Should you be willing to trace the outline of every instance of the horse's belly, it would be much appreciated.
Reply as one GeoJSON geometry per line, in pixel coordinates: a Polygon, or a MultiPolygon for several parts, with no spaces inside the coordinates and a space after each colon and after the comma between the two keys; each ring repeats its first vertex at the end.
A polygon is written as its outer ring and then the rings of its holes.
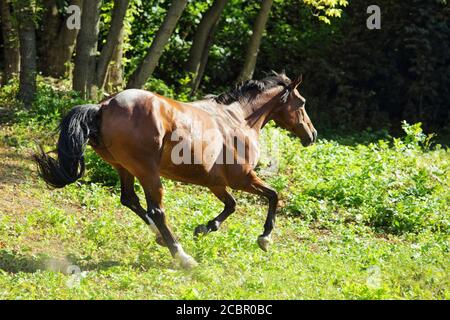
{"type": "Polygon", "coordinates": [[[169,141],[165,143],[162,152],[160,164],[160,171],[163,176],[170,179],[188,183],[203,185],[210,185],[222,182],[221,176],[219,168],[216,164],[218,158],[221,153],[221,146],[217,145],[216,147],[187,140],[183,142],[169,141]]]}

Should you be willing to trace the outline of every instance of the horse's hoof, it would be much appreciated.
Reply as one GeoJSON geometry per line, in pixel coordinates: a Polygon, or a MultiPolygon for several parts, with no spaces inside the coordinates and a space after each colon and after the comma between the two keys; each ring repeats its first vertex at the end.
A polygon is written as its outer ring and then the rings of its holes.
{"type": "Polygon", "coordinates": [[[267,252],[268,248],[268,247],[271,242],[270,236],[259,236],[257,240],[257,242],[259,246],[263,251],[267,252]]]}
{"type": "Polygon", "coordinates": [[[195,259],[190,256],[189,257],[188,259],[184,259],[181,263],[181,265],[184,269],[189,270],[190,270],[198,266],[198,264],[195,259]]]}
{"type": "Polygon", "coordinates": [[[163,238],[161,237],[163,236],[158,235],[155,239],[157,244],[164,247],[167,247],[167,245],[163,238]]]}
{"type": "Polygon", "coordinates": [[[206,234],[210,231],[208,230],[207,226],[203,225],[200,225],[196,227],[194,231],[194,236],[197,237],[201,234],[205,235],[206,234]]]}
{"type": "Polygon", "coordinates": [[[178,262],[180,263],[181,267],[187,270],[189,270],[194,268],[199,265],[198,264],[195,259],[191,256],[183,252],[181,253],[177,253],[175,257],[178,262]]]}

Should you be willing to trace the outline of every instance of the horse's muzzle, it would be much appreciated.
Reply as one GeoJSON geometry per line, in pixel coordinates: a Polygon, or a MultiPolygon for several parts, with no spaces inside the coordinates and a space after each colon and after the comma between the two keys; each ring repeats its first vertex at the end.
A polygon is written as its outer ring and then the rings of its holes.
{"type": "Polygon", "coordinates": [[[301,142],[304,147],[307,147],[315,143],[317,139],[317,131],[314,129],[311,133],[308,138],[301,138],[301,142]]]}

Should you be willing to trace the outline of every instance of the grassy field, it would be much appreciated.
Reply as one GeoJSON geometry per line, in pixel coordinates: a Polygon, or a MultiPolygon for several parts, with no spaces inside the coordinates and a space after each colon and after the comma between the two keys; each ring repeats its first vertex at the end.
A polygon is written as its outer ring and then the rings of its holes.
{"type": "Polygon", "coordinates": [[[200,264],[192,271],[184,271],[174,263],[166,248],[158,246],[148,228],[129,210],[120,205],[115,175],[89,152],[88,157],[88,175],[80,182],[60,190],[50,190],[37,178],[34,165],[29,159],[36,138],[50,143],[51,133],[64,109],[79,101],[68,92],[56,93],[50,87],[41,88],[36,109],[29,113],[10,113],[12,88],[5,87],[0,94],[0,104],[3,116],[0,131],[0,299],[381,299],[450,299],[449,229],[450,177],[450,152],[442,147],[429,147],[429,141],[418,125],[404,125],[406,136],[401,139],[388,138],[370,143],[355,139],[320,140],[315,146],[305,148],[296,140],[272,127],[265,129],[265,137],[280,134],[278,173],[264,173],[265,160],[259,170],[268,182],[280,192],[281,202],[273,243],[267,254],[257,247],[256,238],[261,233],[267,209],[266,203],[257,197],[233,191],[238,204],[236,213],[227,220],[219,231],[197,240],[192,236],[195,226],[204,223],[221,211],[223,205],[205,189],[165,180],[165,206],[170,224],[185,248],[200,264]]]}

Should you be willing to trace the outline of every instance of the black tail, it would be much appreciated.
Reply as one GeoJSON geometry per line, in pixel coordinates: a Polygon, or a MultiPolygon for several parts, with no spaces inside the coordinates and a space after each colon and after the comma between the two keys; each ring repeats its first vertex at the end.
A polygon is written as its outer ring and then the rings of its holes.
{"type": "Polygon", "coordinates": [[[60,135],[58,140],[57,149],[58,159],[52,158],[40,148],[40,153],[33,156],[34,159],[38,166],[39,174],[45,181],[49,185],[55,188],[61,188],[76,181],[81,178],[85,171],[84,156],[85,147],[89,138],[98,145],[100,138],[100,120],[99,105],[81,105],[73,108],[62,120],[59,126],[60,135]]]}

